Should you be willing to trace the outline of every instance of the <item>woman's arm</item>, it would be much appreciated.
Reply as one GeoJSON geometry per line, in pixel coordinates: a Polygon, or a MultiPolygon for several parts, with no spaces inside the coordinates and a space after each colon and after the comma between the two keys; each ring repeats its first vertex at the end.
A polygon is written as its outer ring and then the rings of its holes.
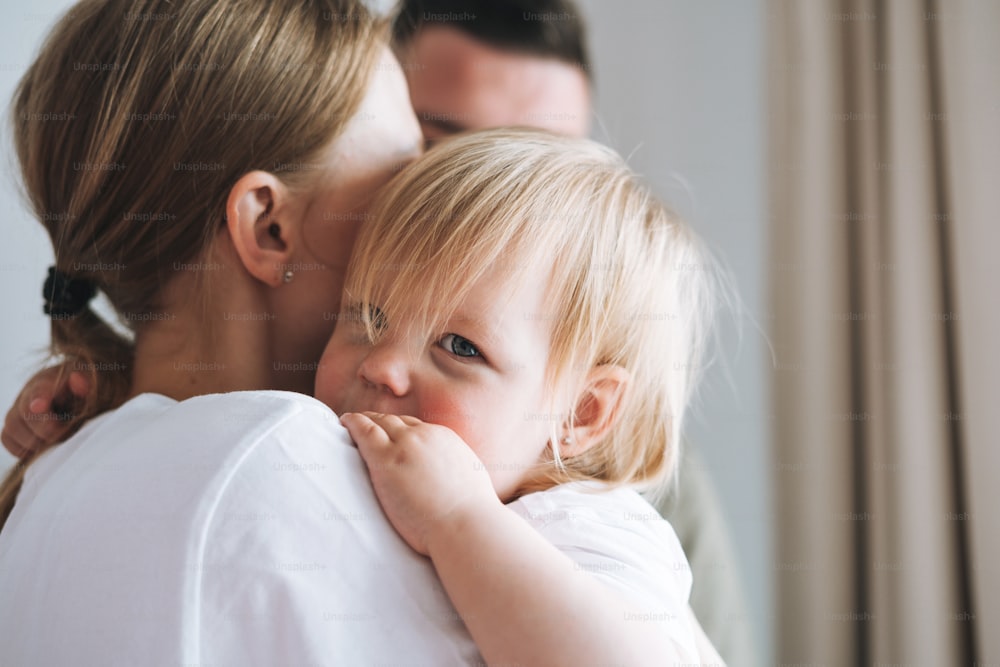
{"type": "Polygon", "coordinates": [[[649,610],[638,609],[570,560],[498,500],[485,469],[468,446],[449,429],[410,418],[369,413],[345,415],[343,420],[367,463],[375,491],[389,519],[404,538],[418,552],[429,555],[446,590],[488,664],[600,665],[665,664],[690,658],[681,654],[658,623],[648,621],[649,610]]]}

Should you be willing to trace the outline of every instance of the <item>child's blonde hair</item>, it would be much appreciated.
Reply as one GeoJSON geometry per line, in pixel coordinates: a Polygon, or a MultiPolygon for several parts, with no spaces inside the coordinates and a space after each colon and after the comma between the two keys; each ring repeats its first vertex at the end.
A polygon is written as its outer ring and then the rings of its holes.
{"type": "MultiPolygon", "coordinates": [[[[437,331],[465,297],[466,291],[489,271],[517,284],[532,266],[551,267],[544,312],[523,314],[551,321],[552,340],[545,384],[552,401],[566,388],[580,388],[588,372],[600,364],[616,364],[631,374],[620,404],[618,421],[602,441],[579,455],[559,457],[557,436],[551,439],[554,463],[522,493],[580,479],[598,479],[613,483],[657,484],[671,479],[678,457],[682,421],[699,367],[714,302],[706,256],[691,229],[651,195],[615,152],[591,141],[566,138],[532,130],[494,130],[456,138],[432,150],[405,170],[389,187],[360,235],[348,272],[345,302],[376,305],[391,322],[402,318],[430,334],[437,331]]],[[[378,336],[378,323],[367,315],[375,309],[362,308],[371,337],[378,336]]],[[[560,414],[553,424],[553,437],[561,425],[560,414]]]]}

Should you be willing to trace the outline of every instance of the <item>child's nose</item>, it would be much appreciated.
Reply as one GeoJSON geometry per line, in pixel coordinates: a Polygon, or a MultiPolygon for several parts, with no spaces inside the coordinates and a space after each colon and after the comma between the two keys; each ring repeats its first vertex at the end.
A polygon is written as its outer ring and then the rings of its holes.
{"type": "Polygon", "coordinates": [[[368,384],[381,390],[385,390],[395,396],[403,396],[409,392],[411,380],[410,375],[410,368],[411,362],[408,351],[401,346],[388,343],[382,343],[374,345],[360,365],[358,372],[359,378],[368,384]]]}

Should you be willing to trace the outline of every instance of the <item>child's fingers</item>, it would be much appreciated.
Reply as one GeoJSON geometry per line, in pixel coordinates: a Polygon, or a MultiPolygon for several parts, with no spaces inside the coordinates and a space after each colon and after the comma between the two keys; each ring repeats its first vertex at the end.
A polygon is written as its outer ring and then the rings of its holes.
{"type": "Polygon", "coordinates": [[[72,423],[76,421],[78,414],[86,404],[91,384],[89,379],[80,372],[73,371],[66,378],[62,384],[55,388],[55,393],[51,399],[51,405],[50,412],[58,414],[61,422],[72,423]]]}
{"type": "Polygon", "coordinates": [[[405,424],[409,426],[418,426],[425,423],[423,421],[415,417],[407,415],[398,415],[399,419],[405,424]]]}
{"type": "Polygon", "coordinates": [[[68,380],[68,387],[71,394],[76,397],[84,400],[90,392],[91,386],[90,379],[85,375],[77,370],[70,373],[68,380]]]}
{"type": "Polygon", "coordinates": [[[53,411],[54,393],[51,386],[41,386],[33,387],[30,393],[25,392],[18,399],[15,405],[8,414],[8,419],[12,413],[16,413],[25,417],[45,414],[53,411]]]}
{"type": "MultiPolygon", "coordinates": [[[[48,386],[35,388],[30,395],[25,397],[21,402],[22,408],[18,411],[21,418],[31,432],[45,445],[54,444],[60,441],[67,431],[72,421],[73,413],[71,408],[63,404],[63,397],[55,395],[48,386]]],[[[8,418],[15,412],[13,408],[8,418]]]]}
{"type": "Polygon", "coordinates": [[[44,441],[34,434],[24,416],[12,409],[7,415],[0,437],[3,445],[14,457],[22,458],[45,445],[44,441]]]}
{"type": "Polygon", "coordinates": [[[341,424],[346,428],[362,455],[366,460],[377,450],[387,448],[391,443],[390,438],[383,428],[366,414],[358,413],[347,413],[341,416],[341,424]]]}
{"type": "Polygon", "coordinates": [[[20,459],[30,453],[30,450],[11,434],[9,429],[5,426],[0,432],[0,441],[11,456],[20,459]]]}
{"type": "Polygon", "coordinates": [[[36,448],[49,446],[63,441],[71,430],[72,422],[67,419],[65,414],[51,412],[36,416],[28,423],[30,429],[39,442],[36,448]]]}
{"type": "Polygon", "coordinates": [[[6,415],[0,438],[4,446],[12,455],[21,458],[41,447],[48,442],[45,437],[45,416],[51,411],[52,397],[49,385],[33,387],[31,392],[23,391],[6,415]],[[40,429],[42,433],[35,433],[40,429]]]}
{"type": "Polygon", "coordinates": [[[23,412],[30,412],[38,414],[50,411],[57,394],[64,386],[56,382],[58,376],[55,367],[43,371],[31,379],[18,396],[14,406],[23,412]]]}
{"type": "Polygon", "coordinates": [[[420,420],[413,417],[371,412],[366,412],[362,414],[382,428],[391,441],[397,441],[410,429],[414,426],[420,424],[420,420]]]}
{"type": "Polygon", "coordinates": [[[55,444],[65,439],[73,424],[68,412],[56,412],[56,407],[52,407],[48,412],[37,414],[25,414],[25,423],[37,441],[31,445],[35,449],[55,444]]]}
{"type": "Polygon", "coordinates": [[[92,382],[86,374],[76,371],[64,375],[66,364],[45,369],[34,376],[23,389],[5,418],[3,430],[0,434],[0,441],[14,456],[23,457],[33,452],[62,441],[74,428],[77,423],[79,410],[92,390],[92,382]]]}

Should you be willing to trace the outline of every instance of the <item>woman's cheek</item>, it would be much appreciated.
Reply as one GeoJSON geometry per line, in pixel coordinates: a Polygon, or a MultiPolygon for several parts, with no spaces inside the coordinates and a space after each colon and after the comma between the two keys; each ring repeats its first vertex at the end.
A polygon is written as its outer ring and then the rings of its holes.
{"type": "Polygon", "coordinates": [[[349,366],[353,364],[353,360],[349,360],[348,351],[337,345],[335,341],[331,341],[324,353],[317,370],[315,392],[315,398],[322,402],[335,411],[341,410],[343,406],[340,405],[347,393],[350,379],[354,375],[350,370],[349,366]]]}

